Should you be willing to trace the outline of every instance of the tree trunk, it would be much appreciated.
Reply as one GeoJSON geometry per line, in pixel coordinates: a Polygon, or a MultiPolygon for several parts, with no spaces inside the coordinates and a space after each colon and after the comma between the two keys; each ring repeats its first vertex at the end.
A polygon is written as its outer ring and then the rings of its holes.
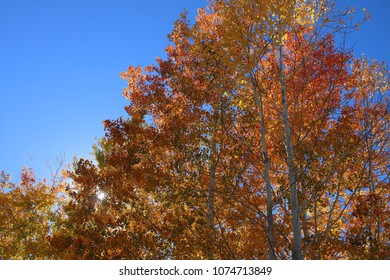
{"type": "Polygon", "coordinates": [[[284,69],[283,53],[283,49],[284,48],[280,47],[279,52],[279,72],[281,88],[282,100],[282,117],[285,130],[285,141],[287,156],[288,176],[290,188],[290,200],[292,216],[293,238],[293,259],[299,260],[303,259],[302,246],[302,241],[300,220],[299,209],[299,204],[297,190],[297,176],[294,161],[294,154],[292,142],[292,137],[290,124],[289,120],[287,100],[287,93],[285,76],[284,69]]]}
{"type": "Polygon", "coordinates": [[[261,124],[261,139],[262,153],[264,161],[264,179],[265,179],[267,198],[266,196],[267,218],[267,227],[268,249],[268,257],[271,261],[276,259],[275,250],[274,229],[273,216],[273,202],[272,200],[273,196],[273,192],[270,177],[270,162],[267,151],[266,138],[266,132],[265,119],[263,109],[263,104],[262,95],[258,91],[259,88],[255,78],[252,78],[252,82],[254,89],[255,101],[259,111],[260,120],[261,124]]]}
{"type": "Polygon", "coordinates": [[[207,257],[210,261],[214,259],[215,227],[215,213],[214,209],[215,193],[215,181],[216,169],[217,161],[212,160],[211,164],[210,165],[210,173],[208,190],[207,201],[207,206],[208,230],[208,240],[207,253],[207,257]]]}

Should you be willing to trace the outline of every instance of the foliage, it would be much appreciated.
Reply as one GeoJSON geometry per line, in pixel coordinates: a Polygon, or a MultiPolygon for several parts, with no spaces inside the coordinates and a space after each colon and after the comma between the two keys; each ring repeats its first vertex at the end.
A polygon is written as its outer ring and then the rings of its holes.
{"type": "Polygon", "coordinates": [[[196,23],[191,24],[184,14],[176,21],[164,59],[158,58],[156,64],[142,68],[131,66],[120,76],[129,82],[122,95],[130,101],[125,109],[129,117],[103,121],[107,133],[94,148],[95,162],[84,159],[76,160],[68,175],[72,182],[65,188],[70,200],[62,207],[65,215],[48,239],[56,258],[71,259],[363,259],[390,259],[389,206],[389,72],[384,64],[364,58],[354,58],[351,52],[336,46],[336,35],[361,25],[352,17],[355,10],[338,11],[333,0],[282,1],[256,0],[210,1],[209,9],[199,9],[196,23]]]}
{"type": "Polygon", "coordinates": [[[60,184],[49,186],[46,181],[37,182],[34,174],[31,169],[24,168],[22,173],[20,182],[17,184],[11,182],[11,177],[2,171],[0,181],[0,218],[1,222],[0,231],[0,238],[1,242],[0,253],[0,259],[44,259],[53,258],[53,249],[49,242],[48,237],[55,227],[59,217],[58,208],[59,193],[61,188],[60,184]]]}

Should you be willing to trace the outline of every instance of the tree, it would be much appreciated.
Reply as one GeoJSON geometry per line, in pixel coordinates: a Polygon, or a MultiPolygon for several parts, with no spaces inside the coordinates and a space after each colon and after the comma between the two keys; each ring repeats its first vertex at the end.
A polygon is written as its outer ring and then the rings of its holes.
{"type": "Polygon", "coordinates": [[[94,149],[96,163],[83,159],[75,160],[74,169],[68,174],[74,183],[67,190],[71,200],[65,209],[68,217],[67,226],[53,233],[51,243],[67,258],[104,259],[228,259],[257,258],[282,259],[387,258],[389,236],[386,230],[389,214],[388,139],[389,115],[388,96],[389,74],[384,65],[363,59],[352,60],[352,52],[336,47],[335,38],[338,33],[356,27],[359,23],[346,23],[353,11],[337,12],[335,1],[227,1],[211,1],[208,10],[200,10],[195,24],[191,25],[185,14],[176,22],[166,51],[167,59],[158,58],[156,65],[145,67],[130,67],[121,76],[129,82],[123,94],[130,101],[126,109],[129,118],[103,122],[107,133],[94,149]]]}
{"type": "Polygon", "coordinates": [[[24,168],[21,175],[21,181],[16,184],[11,181],[11,177],[5,173],[1,171],[0,186],[0,218],[2,222],[0,228],[0,238],[1,242],[0,253],[0,259],[46,259],[55,257],[49,242],[48,237],[55,228],[59,218],[58,206],[59,195],[62,187],[61,182],[53,181],[52,185],[47,184],[45,180],[37,182],[34,173],[31,169],[24,168]]]}

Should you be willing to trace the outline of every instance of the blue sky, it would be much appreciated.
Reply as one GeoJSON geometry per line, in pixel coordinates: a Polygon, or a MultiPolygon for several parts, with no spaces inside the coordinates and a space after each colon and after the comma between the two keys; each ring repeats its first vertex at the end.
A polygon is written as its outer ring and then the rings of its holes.
{"type": "MultiPolygon", "coordinates": [[[[102,121],[125,115],[123,108],[127,103],[121,94],[126,82],[120,79],[119,73],[131,65],[147,65],[154,63],[156,56],[164,56],[164,49],[168,43],[167,35],[172,30],[173,24],[185,7],[189,12],[190,18],[194,19],[197,7],[204,7],[207,0],[152,0],[148,1],[118,0],[105,1],[95,0],[70,0],[64,1],[34,0],[0,0],[0,169],[12,174],[16,180],[23,166],[33,167],[38,177],[49,177],[50,172],[46,164],[61,154],[65,154],[68,162],[72,161],[73,156],[90,157],[91,146],[104,134],[102,121]]],[[[356,56],[363,53],[368,57],[390,62],[390,35],[388,29],[390,25],[390,0],[344,0],[346,4],[360,8],[366,7],[371,14],[371,20],[362,26],[360,31],[349,36],[348,46],[354,47],[356,56]]]]}

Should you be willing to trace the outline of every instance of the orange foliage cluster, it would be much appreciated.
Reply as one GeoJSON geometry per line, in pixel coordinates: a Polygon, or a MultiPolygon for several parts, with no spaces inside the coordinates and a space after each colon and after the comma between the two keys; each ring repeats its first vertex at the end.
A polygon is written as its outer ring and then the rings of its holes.
{"type": "Polygon", "coordinates": [[[156,64],[148,67],[129,67],[121,76],[129,82],[122,95],[130,101],[125,109],[129,117],[103,121],[107,133],[94,148],[96,163],[83,159],[77,160],[68,175],[72,181],[66,189],[69,199],[62,204],[63,216],[55,229],[49,232],[50,256],[63,259],[309,259],[390,259],[389,154],[389,73],[384,64],[363,58],[353,59],[351,52],[335,47],[335,33],[349,28],[340,19],[352,12],[336,13],[327,1],[316,1],[214,0],[207,10],[200,10],[195,24],[191,25],[185,15],[178,20],[169,38],[172,44],[166,48],[167,59],[158,58],[156,64]]]}

